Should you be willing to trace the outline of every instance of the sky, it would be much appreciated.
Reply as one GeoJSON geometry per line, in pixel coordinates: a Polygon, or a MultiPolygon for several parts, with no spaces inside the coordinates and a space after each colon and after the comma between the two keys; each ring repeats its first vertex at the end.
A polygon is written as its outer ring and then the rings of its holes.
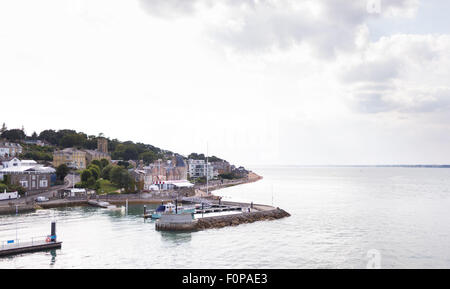
{"type": "Polygon", "coordinates": [[[17,0],[0,2],[0,123],[5,122],[8,128],[24,128],[27,135],[47,129],[74,129],[92,135],[102,133],[111,138],[147,143],[185,155],[195,152],[219,156],[239,165],[369,165],[392,164],[450,164],[450,34],[449,1],[425,0],[214,0],[17,0]]]}

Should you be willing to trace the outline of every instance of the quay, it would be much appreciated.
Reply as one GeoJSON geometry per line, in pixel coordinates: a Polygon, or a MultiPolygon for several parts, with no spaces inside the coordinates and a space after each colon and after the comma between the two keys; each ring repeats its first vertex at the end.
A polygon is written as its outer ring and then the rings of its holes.
{"type": "Polygon", "coordinates": [[[13,240],[3,241],[0,248],[0,257],[9,256],[19,254],[32,252],[43,251],[53,249],[59,249],[62,245],[62,241],[57,241],[56,236],[56,223],[52,221],[51,228],[51,235],[43,237],[39,237],[33,238],[28,242],[21,242],[18,240],[13,240]]]}

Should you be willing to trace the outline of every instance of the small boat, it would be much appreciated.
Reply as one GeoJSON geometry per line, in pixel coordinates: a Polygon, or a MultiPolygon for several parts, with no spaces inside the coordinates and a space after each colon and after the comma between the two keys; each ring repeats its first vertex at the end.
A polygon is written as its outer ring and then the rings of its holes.
{"type": "Polygon", "coordinates": [[[152,213],[152,219],[158,219],[160,218],[162,214],[183,214],[189,213],[194,214],[196,210],[195,211],[195,207],[188,207],[178,206],[178,208],[171,202],[164,205],[162,205],[158,206],[156,210],[152,213]]]}
{"type": "Polygon", "coordinates": [[[49,201],[49,198],[48,198],[44,196],[40,196],[36,198],[35,201],[38,202],[45,202],[49,201]]]}
{"type": "Polygon", "coordinates": [[[201,209],[203,208],[204,209],[213,207],[212,206],[212,205],[208,203],[205,203],[201,204],[195,204],[195,209],[201,209]]]}

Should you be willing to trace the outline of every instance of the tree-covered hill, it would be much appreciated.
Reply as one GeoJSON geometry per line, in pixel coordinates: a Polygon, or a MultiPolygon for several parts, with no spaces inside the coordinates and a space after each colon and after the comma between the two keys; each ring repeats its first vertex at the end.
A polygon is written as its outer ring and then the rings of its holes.
{"type": "MultiPolygon", "coordinates": [[[[32,159],[42,161],[51,161],[53,151],[59,149],[73,147],[81,149],[88,149],[93,150],[97,148],[97,142],[98,138],[106,138],[108,141],[108,149],[112,159],[128,161],[131,160],[142,160],[147,164],[151,163],[159,159],[168,159],[177,154],[168,150],[164,150],[153,145],[130,141],[120,141],[117,139],[111,139],[104,136],[101,132],[98,136],[92,135],[88,135],[85,133],[70,129],[55,130],[51,129],[44,130],[38,134],[35,132],[28,136],[25,134],[24,129],[14,129],[8,130],[4,123],[0,131],[0,137],[9,141],[22,143],[24,150],[21,157],[28,159],[32,159]],[[45,146],[36,145],[25,141],[39,141],[44,142],[45,146]]],[[[187,158],[202,159],[206,158],[204,154],[191,153],[187,158]]],[[[220,161],[223,159],[213,156],[208,161],[220,161]]]]}

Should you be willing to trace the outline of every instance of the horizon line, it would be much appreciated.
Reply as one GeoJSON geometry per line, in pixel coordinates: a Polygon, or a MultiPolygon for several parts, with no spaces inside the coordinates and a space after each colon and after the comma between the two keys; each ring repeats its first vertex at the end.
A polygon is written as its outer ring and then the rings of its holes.
{"type": "Polygon", "coordinates": [[[358,165],[350,165],[352,164],[346,165],[303,165],[281,164],[266,164],[268,165],[260,164],[248,164],[247,166],[252,167],[250,166],[261,167],[267,166],[280,167],[418,167],[439,168],[450,168],[450,164],[388,164],[372,165],[368,164],[358,165]]]}

